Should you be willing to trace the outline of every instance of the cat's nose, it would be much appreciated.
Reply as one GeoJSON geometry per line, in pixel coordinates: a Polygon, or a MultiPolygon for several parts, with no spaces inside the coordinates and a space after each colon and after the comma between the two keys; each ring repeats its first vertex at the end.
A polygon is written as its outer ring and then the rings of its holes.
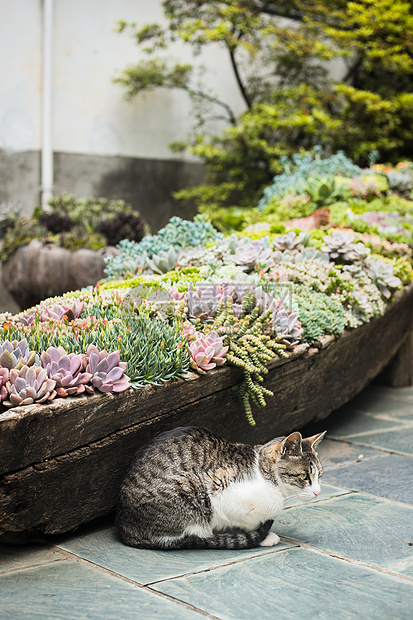
{"type": "Polygon", "coordinates": [[[321,490],[322,489],[317,489],[315,490],[314,488],[313,493],[315,497],[316,495],[316,497],[320,494],[321,490]]]}

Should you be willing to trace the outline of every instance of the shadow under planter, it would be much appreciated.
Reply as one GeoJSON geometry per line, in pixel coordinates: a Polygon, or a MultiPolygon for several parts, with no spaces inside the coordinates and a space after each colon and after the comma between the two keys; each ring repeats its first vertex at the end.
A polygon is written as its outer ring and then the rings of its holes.
{"type": "Polygon", "coordinates": [[[274,392],[274,397],[268,399],[266,408],[254,410],[257,427],[249,427],[234,387],[243,378],[240,369],[228,367],[213,370],[202,376],[191,373],[186,380],[178,380],[159,387],[146,386],[141,390],[58,399],[46,405],[32,405],[14,408],[0,414],[0,538],[10,541],[13,537],[26,537],[66,532],[113,510],[121,481],[137,448],[160,432],[180,426],[191,425],[204,426],[232,441],[259,443],[301,428],[307,423],[322,419],[354,397],[393,360],[399,351],[411,371],[412,357],[411,342],[413,289],[412,285],[397,293],[394,303],[389,305],[385,314],[354,330],[346,330],[340,337],[326,336],[310,347],[306,345],[297,346],[287,359],[276,359],[269,363],[266,386],[274,392]]]}
{"type": "Polygon", "coordinates": [[[28,245],[18,248],[3,265],[3,279],[4,285],[16,301],[20,308],[25,309],[38,304],[41,300],[95,284],[104,277],[105,257],[115,255],[118,251],[113,247],[109,246],[97,251],[82,249],[72,251],[50,243],[45,243],[40,240],[32,240],[28,245]]]}

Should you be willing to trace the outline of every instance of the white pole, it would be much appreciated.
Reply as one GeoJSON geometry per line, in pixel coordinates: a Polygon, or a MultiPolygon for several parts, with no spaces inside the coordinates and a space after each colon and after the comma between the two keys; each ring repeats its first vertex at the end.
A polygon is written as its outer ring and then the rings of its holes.
{"type": "Polygon", "coordinates": [[[54,180],[53,159],[52,132],[52,102],[53,40],[53,0],[43,0],[43,29],[42,33],[43,41],[43,60],[42,101],[42,141],[41,164],[41,203],[43,207],[46,207],[49,200],[53,195],[53,184],[54,180]]]}

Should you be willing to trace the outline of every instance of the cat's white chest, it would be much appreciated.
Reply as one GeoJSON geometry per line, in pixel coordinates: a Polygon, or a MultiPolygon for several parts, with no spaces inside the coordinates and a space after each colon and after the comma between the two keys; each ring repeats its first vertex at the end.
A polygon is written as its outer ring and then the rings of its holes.
{"type": "Polygon", "coordinates": [[[257,468],[254,477],[238,482],[232,483],[223,491],[211,496],[211,502],[213,510],[213,516],[211,522],[212,529],[219,530],[231,527],[237,527],[245,529],[255,529],[260,524],[275,517],[282,509],[284,500],[281,492],[276,486],[264,478],[257,468]]]}

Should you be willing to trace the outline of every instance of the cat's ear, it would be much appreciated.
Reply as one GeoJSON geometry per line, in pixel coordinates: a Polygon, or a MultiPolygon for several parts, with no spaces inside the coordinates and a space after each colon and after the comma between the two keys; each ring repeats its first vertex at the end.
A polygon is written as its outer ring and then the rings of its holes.
{"type": "Polygon", "coordinates": [[[307,445],[312,449],[314,450],[324,437],[327,431],[323,432],[315,435],[304,440],[307,445]]]}
{"type": "Polygon", "coordinates": [[[281,457],[288,456],[302,456],[302,435],[298,432],[293,432],[281,442],[281,457]]]}

